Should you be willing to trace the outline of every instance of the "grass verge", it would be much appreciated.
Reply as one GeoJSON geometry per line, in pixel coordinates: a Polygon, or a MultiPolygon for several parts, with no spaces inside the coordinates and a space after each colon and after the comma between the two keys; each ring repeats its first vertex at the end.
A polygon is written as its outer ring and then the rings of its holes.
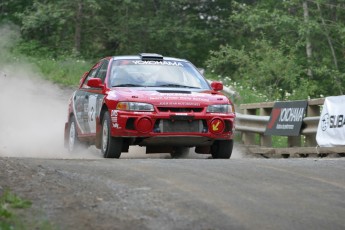
{"type": "Polygon", "coordinates": [[[52,225],[47,221],[40,222],[33,222],[31,219],[30,222],[25,221],[23,217],[18,215],[18,213],[30,208],[33,202],[21,198],[12,192],[8,189],[5,189],[2,194],[0,189],[0,230],[12,230],[35,229],[50,230],[54,229],[52,225]]]}

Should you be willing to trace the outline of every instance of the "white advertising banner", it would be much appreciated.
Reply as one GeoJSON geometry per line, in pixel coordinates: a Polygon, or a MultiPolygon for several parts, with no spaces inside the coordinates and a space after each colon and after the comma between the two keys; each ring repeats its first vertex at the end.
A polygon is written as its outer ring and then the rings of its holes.
{"type": "Polygon", "coordinates": [[[345,146],[345,96],[336,96],[332,97],[326,97],[324,102],[323,109],[321,114],[317,132],[316,136],[316,140],[319,146],[326,147],[345,146]]]}

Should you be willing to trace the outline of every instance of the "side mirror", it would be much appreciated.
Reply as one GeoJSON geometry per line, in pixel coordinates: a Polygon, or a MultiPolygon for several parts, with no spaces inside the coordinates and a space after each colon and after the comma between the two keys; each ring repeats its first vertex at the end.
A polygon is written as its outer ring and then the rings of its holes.
{"type": "Polygon", "coordinates": [[[92,88],[103,88],[104,85],[103,84],[101,79],[99,78],[90,78],[87,83],[87,87],[88,86],[92,88]]]}
{"type": "Polygon", "coordinates": [[[212,89],[216,91],[220,91],[223,90],[223,84],[222,83],[218,81],[215,81],[211,83],[211,85],[212,89]]]}

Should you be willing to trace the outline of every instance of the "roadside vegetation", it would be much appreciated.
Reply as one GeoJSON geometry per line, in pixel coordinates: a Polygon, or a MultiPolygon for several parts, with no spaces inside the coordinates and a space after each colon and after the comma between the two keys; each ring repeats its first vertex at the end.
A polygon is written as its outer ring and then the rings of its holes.
{"type": "Polygon", "coordinates": [[[42,75],[45,79],[64,86],[75,86],[78,84],[82,74],[90,69],[92,65],[90,62],[84,60],[74,59],[69,57],[64,59],[61,58],[57,59],[47,59],[37,58],[31,57],[30,60],[38,66],[40,70],[42,75]]]}
{"type": "Polygon", "coordinates": [[[0,3],[0,25],[9,23],[17,27],[21,38],[14,49],[15,53],[22,53],[38,66],[46,78],[62,85],[76,85],[80,77],[94,61],[104,56],[150,52],[160,53],[166,56],[174,56],[188,59],[205,70],[205,74],[208,78],[220,80],[237,91],[240,96],[235,99],[237,103],[244,103],[281,100],[293,100],[324,97],[343,94],[345,86],[345,4],[343,0],[305,0],[273,1],[239,0],[192,1],[186,0],[139,1],[63,0],[7,0],[0,3]]]}
{"type": "Polygon", "coordinates": [[[23,229],[24,227],[23,225],[17,217],[15,213],[15,210],[28,208],[31,206],[31,202],[20,198],[13,193],[8,190],[3,191],[5,192],[0,196],[0,229],[2,230],[19,229],[23,229]]]}
{"type": "Polygon", "coordinates": [[[36,221],[32,219],[27,220],[23,217],[25,212],[29,212],[32,202],[28,200],[22,198],[18,196],[14,193],[8,189],[5,189],[2,193],[0,189],[0,230],[13,230],[34,229],[49,230],[56,229],[47,221],[36,221]]]}

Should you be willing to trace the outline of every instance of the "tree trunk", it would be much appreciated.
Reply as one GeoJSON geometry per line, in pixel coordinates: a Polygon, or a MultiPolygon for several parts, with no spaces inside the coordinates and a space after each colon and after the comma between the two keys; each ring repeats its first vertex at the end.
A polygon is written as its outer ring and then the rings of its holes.
{"type": "MultiPolygon", "coordinates": [[[[337,71],[339,70],[338,65],[338,61],[335,52],[331,37],[324,19],[322,16],[321,9],[319,3],[316,2],[317,8],[319,12],[323,29],[324,32],[328,42],[331,52],[332,55],[335,68],[337,71]]],[[[341,83],[337,76],[334,76],[334,79],[338,86],[342,86],[341,85],[341,83]]],[[[340,87],[339,88],[339,93],[342,94],[343,94],[342,88],[340,87]]]]}
{"type": "Polygon", "coordinates": [[[75,28],[74,45],[74,50],[77,56],[78,55],[80,54],[81,46],[81,28],[83,12],[83,5],[81,0],[79,0],[77,3],[76,11],[75,28]]]}
{"type": "Polygon", "coordinates": [[[309,67],[308,65],[307,75],[311,78],[313,77],[312,71],[310,65],[311,65],[312,57],[312,45],[310,40],[310,36],[309,25],[308,26],[309,20],[309,13],[307,1],[303,1],[303,9],[304,21],[308,28],[308,29],[306,37],[306,51],[308,63],[309,67]]]}
{"type": "Polygon", "coordinates": [[[328,29],[324,19],[322,16],[322,15],[319,3],[316,3],[318,11],[319,11],[322,24],[323,30],[324,28],[325,35],[327,39],[329,46],[330,47],[333,59],[333,60],[336,70],[338,70],[338,63],[335,53],[332,41],[328,31],[328,29]]]}

